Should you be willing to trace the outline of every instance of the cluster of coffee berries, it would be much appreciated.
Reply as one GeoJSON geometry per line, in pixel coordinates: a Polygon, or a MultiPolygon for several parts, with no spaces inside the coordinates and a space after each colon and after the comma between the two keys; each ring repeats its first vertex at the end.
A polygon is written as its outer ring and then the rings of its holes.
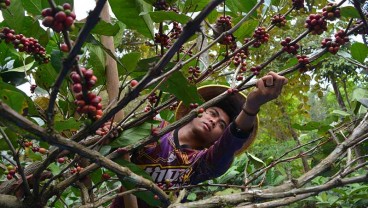
{"type": "Polygon", "coordinates": [[[251,67],[250,70],[251,71],[252,71],[254,75],[258,75],[260,71],[262,68],[261,66],[253,66],[255,67],[251,67]]]}
{"type": "Polygon", "coordinates": [[[330,53],[335,54],[337,53],[340,48],[340,46],[346,43],[347,42],[349,42],[349,38],[347,37],[345,32],[342,29],[335,34],[335,41],[334,41],[330,38],[326,38],[322,40],[321,44],[322,46],[322,48],[327,48],[330,53]]]}
{"type": "Polygon", "coordinates": [[[299,63],[303,65],[309,64],[309,58],[305,55],[298,55],[296,56],[297,58],[299,63]]]}
{"type": "Polygon", "coordinates": [[[84,168],[78,165],[75,165],[75,167],[70,169],[70,173],[73,174],[75,174],[81,172],[83,169],[84,168]]]}
{"type": "Polygon", "coordinates": [[[7,179],[9,180],[13,179],[17,171],[17,167],[12,165],[7,165],[7,168],[5,172],[4,173],[6,176],[7,174],[7,179]]]}
{"type": "Polygon", "coordinates": [[[335,37],[335,42],[339,44],[339,45],[343,45],[347,42],[349,42],[349,38],[346,34],[344,30],[340,30],[334,35],[335,37]]]}
{"type": "Polygon", "coordinates": [[[105,135],[112,130],[112,131],[109,136],[111,138],[115,138],[119,136],[119,131],[117,131],[121,128],[114,128],[116,127],[116,123],[112,123],[111,121],[108,121],[104,123],[101,127],[97,129],[95,133],[100,136],[104,136],[105,135]]]}
{"type": "Polygon", "coordinates": [[[300,9],[304,8],[304,0],[292,0],[292,4],[293,6],[296,10],[300,10],[300,9]]]}
{"type": "Polygon", "coordinates": [[[241,49],[243,50],[241,50],[237,53],[234,55],[233,59],[233,63],[236,67],[237,66],[241,65],[241,69],[239,69],[243,72],[247,71],[246,70],[246,58],[248,57],[245,50],[241,49]]]}
{"type": "Polygon", "coordinates": [[[295,56],[297,53],[298,48],[299,50],[299,45],[297,43],[291,44],[291,39],[292,38],[289,37],[285,38],[285,39],[281,41],[281,45],[283,46],[282,50],[290,54],[294,54],[295,56]]]}
{"type": "Polygon", "coordinates": [[[164,47],[168,47],[170,45],[171,41],[169,36],[165,34],[161,33],[155,33],[155,35],[154,42],[158,44],[159,44],[164,47]]]}
{"type": "Polygon", "coordinates": [[[39,152],[41,154],[45,154],[49,151],[47,149],[40,147],[33,146],[32,149],[32,151],[36,153],[37,152],[39,152]]]}
{"type": "MultiPolygon", "coordinates": [[[[88,92],[86,97],[83,94],[82,77],[75,71],[70,72],[70,77],[73,83],[73,85],[72,89],[75,94],[75,98],[76,98],[75,102],[78,107],[77,108],[77,112],[81,114],[87,114],[92,118],[97,120],[101,117],[102,117],[103,112],[102,111],[101,97],[92,92],[88,92]]],[[[91,90],[97,81],[97,77],[93,75],[93,70],[89,69],[82,68],[80,69],[84,78],[85,84],[87,90],[91,90]]]]}
{"type": "Polygon", "coordinates": [[[56,8],[46,8],[42,10],[42,15],[44,18],[42,22],[42,23],[45,27],[49,27],[53,29],[56,32],[60,32],[64,30],[68,30],[72,28],[74,24],[74,21],[76,17],[75,13],[71,10],[71,5],[67,3],[64,3],[61,7],[61,5],[56,6],[56,8]]]}
{"type": "Polygon", "coordinates": [[[25,140],[21,142],[21,146],[29,148],[33,146],[33,142],[31,141],[25,140]]]}
{"type": "Polygon", "coordinates": [[[148,99],[148,101],[151,105],[155,104],[158,100],[158,97],[155,92],[154,92],[150,94],[147,99],[148,99]]]}
{"type": "Polygon", "coordinates": [[[235,43],[235,37],[231,34],[227,34],[229,35],[225,35],[219,42],[220,44],[227,45],[233,45],[231,44],[235,43]]]}
{"type": "Polygon", "coordinates": [[[222,31],[226,31],[230,29],[231,29],[232,25],[232,20],[231,22],[232,17],[227,15],[228,16],[221,16],[217,19],[216,24],[218,26],[222,27],[222,31]]]}
{"type": "Polygon", "coordinates": [[[173,28],[170,34],[170,37],[174,39],[177,39],[182,32],[182,28],[179,24],[178,22],[173,22],[173,28]]]}
{"type": "Polygon", "coordinates": [[[50,60],[50,56],[46,54],[46,52],[45,48],[40,45],[37,39],[36,39],[32,37],[28,38],[26,37],[22,34],[16,34],[14,30],[7,27],[4,27],[0,33],[0,41],[4,39],[6,43],[11,43],[13,44],[15,49],[17,49],[21,52],[25,52],[32,55],[39,63],[48,63],[50,60]]]}
{"type": "Polygon", "coordinates": [[[169,10],[170,6],[169,5],[166,1],[167,0],[157,0],[155,1],[157,2],[153,3],[153,7],[154,7],[156,11],[167,10],[169,10]]]}
{"type": "Polygon", "coordinates": [[[200,105],[197,103],[190,103],[189,107],[190,109],[194,109],[198,107],[200,105]]]}
{"type": "Polygon", "coordinates": [[[10,0],[0,0],[0,5],[1,9],[7,9],[8,5],[9,7],[11,2],[10,1],[10,0]]]}
{"type": "Polygon", "coordinates": [[[166,190],[172,187],[173,185],[173,183],[169,180],[171,179],[165,179],[164,183],[161,182],[157,184],[158,187],[163,190],[166,190]]]}
{"type": "Polygon", "coordinates": [[[239,90],[235,88],[229,88],[227,91],[228,94],[234,94],[239,92],[239,90]]]}
{"type": "Polygon", "coordinates": [[[332,54],[336,54],[340,48],[340,45],[334,41],[333,42],[331,38],[327,38],[323,39],[321,43],[322,47],[323,48],[327,48],[330,53],[332,54]]]}
{"type": "Polygon", "coordinates": [[[265,27],[258,27],[255,31],[253,35],[253,37],[255,40],[254,44],[253,42],[253,47],[257,48],[260,47],[261,44],[268,42],[269,38],[269,34],[267,32],[265,27]]]}
{"type": "Polygon", "coordinates": [[[306,21],[305,26],[305,28],[308,28],[311,32],[314,35],[318,34],[319,35],[323,33],[323,32],[327,30],[327,23],[325,19],[324,19],[322,15],[318,14],[310,14],[306,21]]]}
{"type": "Polygon", "coordinates": [[[322,10],[322,15],[323,15],[325,19],[330,20],[332,21],[341,16],[340,13],[340,7],[339,9],[335,3],[328,3],[327,6],[325,6],[322,10]]]}
{"type": "Polygon", "coordinates": [[[190,66],[188,69],[189,77],[188,75],[188,80],[191,82],[195,81],[200,75],[201,71],[200,72],[200,67],[198,66],[192,67],[194,66],[190,66]]]}
{"type": "Polygon", "coordinates": [[[274,15],[271,19],[271,23],[278,27],[283,27],[285,26],[287,22],[285,16],[281,14],[278,14],[274,15]]]}
{"type": "Polygon", "coordinates": [[[169,110],[174,111],[176,110],[178,106],[178,102],[175,102],[169,106],[169,110]]]}

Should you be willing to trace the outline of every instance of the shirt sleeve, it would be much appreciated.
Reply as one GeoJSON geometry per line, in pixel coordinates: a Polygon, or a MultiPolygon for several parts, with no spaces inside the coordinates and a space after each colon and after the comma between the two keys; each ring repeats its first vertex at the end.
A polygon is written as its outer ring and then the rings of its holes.
{"type": "Polygon", "coordinates": [[[231,123],[225,130],[223,134],[210,148],[203,150],[198,154],[194,163],[193,164],[193,172],[190,178],[190,183],[195,184],[220,176],[226,172],[230,166],[233,160],[235,152],[240,149],[249,137],[251,132],[245,132],[237,131],[235,124],[231,123]]]}

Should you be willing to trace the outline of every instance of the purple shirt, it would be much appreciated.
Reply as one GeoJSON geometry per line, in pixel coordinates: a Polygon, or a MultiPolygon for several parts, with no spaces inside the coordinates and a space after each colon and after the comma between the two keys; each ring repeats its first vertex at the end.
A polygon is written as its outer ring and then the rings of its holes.
{"type": "Polygon", "coordinates": [[[147,145],[136,152],[131,156],[131,161],[145,170],[152,178],[155,183],[160,184],[165,184],[169,179],[169,181],[173,187],[177,187],[189,184],[196,184],[219,176],[226,172],[230,166],[234,157],[234,153],[243,146],[249,136],[249,133],[240,133],[233,129],[236,129],[235,124],[231,123],[225,130],[223,134],[209,149],[197,150],[184,146],[180,146],[177,135],[177,130],[168,133],[163,136],[156,142],[147,145]]]}

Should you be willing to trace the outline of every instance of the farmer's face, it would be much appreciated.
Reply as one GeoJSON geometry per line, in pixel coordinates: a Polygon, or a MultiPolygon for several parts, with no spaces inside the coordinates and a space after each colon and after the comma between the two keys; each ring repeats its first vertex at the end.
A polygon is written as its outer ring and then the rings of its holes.
{"type": "Polygon", "coordinates": [[[199,140],[204,143],[203,147],[208,147],[214,143],[222,134],[230,122],[230,119],[228,115],[221,108],[217,107],[211,107],[207,109],[206,109],[204,113],[203,112],[202,117],[198,117],[194,119],[193,120],[193,128],[195,128],[195,132],[197,133],[198,137],[199,140]]]}

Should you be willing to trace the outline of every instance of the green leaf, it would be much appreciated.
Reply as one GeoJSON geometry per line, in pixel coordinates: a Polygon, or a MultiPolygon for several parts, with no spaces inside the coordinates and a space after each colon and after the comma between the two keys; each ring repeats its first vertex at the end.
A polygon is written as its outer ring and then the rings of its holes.
{"type": "Polygon", "coordinates": [[[63,53],[59,50],[52,50],[51,55],[51,64],[56,71],[58,73],[59,73],[63,66],[62,65],[63,53]]]}
{"type": "Polygon", "coordinates": [[[2,10],[2,14],[4,19],[4,21],[10,28],[14,29],[16,33],[18,33],[22,30],[24,22],[25,14],[24,8],[23,8],[21,0],[12,0],[10,5],[6,10],[2,10]]]}
{"type": "Polygon", "coordinates": [[[356,88],[352,93],[351,99],[352,101],[361,99],[362,98],[367,98],[368,96],[368,90],[363,88],[356,88]]]}
{"type": "Polygon", "coordinates": [[[42,2],[38,0],[22,0],[22,4],[25,9],[26,10],[28,14],[36,15],[40,15],[42,11],[43,7],[42,9],[42,2]]]}
{"type": "Polygon", "coordinates": [[[363,64],[364,64],[364,60],[367,58],[368,52],[368,48],[365,44],[357,42],[355,42],[351,47],[351,52],[352,58],[356,59],[358,61],[363,64]]]}
{"type": "Polygon", "coordinates": [[[53,175],[56,175],[60,173],[61,171],[60,166],[55,163],[51,163],[48,167],[51,171],[53,175]]]}
{"type": "Polygon", "coordinates": [[[180,100],[187,106],[191,103],[203,103],[203,102],[200,96],[197,92],[197,90],[196,86],[189,83],[182,73],[177,71],[173,73],[173,75],[169,77],[169,79],[160,86],[160,89],[166,92],[168,92],[174,95],[180,100]]]}
{"type": "Polygon", "coordinates": [[[69,118],[68,120],[56,121],[54,127],[56,131],[61,132],[65,130],[71,130],[69,131],[78,130],[83,124],[83,123],[79,121],[78,121],[74,118],[69,118]]]}
{"type": "Polygon", "coordinates": [[[355,8],[356,7],[350,6],[346,6],[344,7],[340,7],[340,13],[342,17],[351,18],[360,18],[360,16],[358,12],[355,8]]]}
{"type": "Polygon", "coordinates": [[[34,161],[42,161],[42,157],[40,153],[35,153],[31,150],[29,151],[28,152],[28,157],[34,161]]]}
{"type": "Polygon", "coordinates": [[[52,66],[51,64],[42,64],[44,65],[40,65],[36,72],[33,75],[35,79],[37,85],[41,87],[46,90],[49,90],[53,85],[57,77],[57,74],[55,70],[52,66]]]}
{"type": "Polygon", "coordinates": [[[301,130],[309,131],[318,129],[321,133],[322,132],[326,131],[332,127],[330,126],[320,122],[319,122],[312,121],[302,125],[296,123],[292,124],[292,127],[296,129],[301,130]]]}
{"type": "MultiPolygon", "coordinates": [[[[138,63],[141,57],[141,53],[139,52],[134,52],[126,54],[121,58],[122,65],[123,64],[128,72],[130,72],[136,69],[138,63]]],[[[120,74],[122,75],[126,73],[121,72],[120,74]]]]}
{"type": "Polygon", "coordinates": [[[204,9],[204,7],[206,7],[210,1],[211,0],[186,0],[185,2],[184,9],[182,10],[190,12],[200,11],[204,9]]]}
{"type": "Polygon", "coordinates": [[[5,83],[0,80],[0,89],[3,90],[8,90],[15,94],[21,95],[23,97],[19,99],[21,100],[16,100],[19,102],[24,99],[26,101],[26,105],[28,108],[28,109],[25,107],[22,112],[27,111],[28,111],[28,113],[27,115],[35,116],[38,115],[38,112],[35,106],[33,101],[22,91],[12,85],[5,83]]]}
{"type": "Polygon", "coordinates": [[[117,34],[119,32],[120,28],[119,24],[114,24],[106,22],[102,20],[100,20],[98,24],[92,29],[91,33],[94,34],[109,36],[113,36],[117,34]]]}
{"type": "Polygon", "coordinates": [[[259,158],[252,154],[248,152],[247,151],[247,155],[251,158],[249,159],[252,159],[257,162],[263,164],[261,165],[266,165],[264,161],[263,161],[259,158]]]}
{"type": "Polygon", "coordinates": [[[152,122],[147,122],[139,126],[131,128],[126,130],[117,138],[110,144],[112,148],[124,147],[131,144],[136,143],[150,135],[152,126],[157,126],[159,123],[159,121],[150,121],[152,122]]]}
{"type": "Polygon", "coordinates": [[[93,45],[89,45],[90,57],[87,66],[87,68],[92,68],[96,77],[98,77],[97,82],[95,86],[103,85],[102,84],[106,82],[105,81],[106,77],[105,76],[105,63],[106,65],[105,58],[105,54],[102,48],[93,45]]]}
{"type": "MultiPolygon", "coordinates": [[[[150,16],[154,22],[158,23],[169,20],[175,21],[180,23],[183,24],[187,23],[191,18],[187,16],[184,14],[179,14],[175,12],[171,11],[157,11],[153,12],[148,12],[150,16]]],[[[141,15],[144,13],[140,14],[141,15]]]]}
{"type": "Polygon", "coordinates": [[[348,116],[350,116],[350,114],[344,111],[340,110],[335,110],[330,113],[333,114],[345,117],[348,116]]]}
{"type": "Polygon", "coordinates": [[[187,200],[191,201],[195,201],[197,197],[196,193],[192,192],[187,196],[187,200]]]}
{"type": "MultiPolygon", "coordinates": [[[[254,32],[256,27],[258,26],[259,22],[255,20],[250,20],[243,22],[239,29],[234,32],[234,36],[239,40],[243,40],[246,37],[251,37],[254,32]]],[[[240,21],[240,18],[236,18],[234,22],[236,22],[240,21]]]]}
{"type": "Polygon", "coordinates": [[[229,0],[227,1],[226,2],[226,6],[229,7],[230,10],[235,13],[242,12],[248,13],[257,3],[257,0],[249,0],[245,1],[233,0],[229,0]]]}
{"type": "Polygon", "coordinates": [[[10,90],[6,89],[1,89],[0,92],[0,100],[5,103],[15,111],[18,113],[22,115],[27,115],[28,111],[28,104],[26,100],[22,94],[15,91],[10,90]]]}
{"type": "Polygon", "coordinates": [[[111,0],[109,2],[111,6],[113,12],[118,20],[122,21],[126,25],[128,29],[133,29],[137,31],[146,37],[153,38],[154,29],[152,20],[148,14],[140,16],[139,14],[147,12],[152,11],[152,6],[148,4],[142,0],[123,0],[125,1],[117,0],[111,0]]]}
{"type": "Polygon", "coordinates": [[[101,168],[94,170],[90,175],[90,176],[94,184],[96,184],[100,182],[101,181],[101,177],[103,173],[102,169],[101,168]]]}
{"type": "MultiPolygon", "coordinates": [[[[0,127],[1,128],[2,128],[7,136],[14,147],[16,147],[18,144],[19,135],[13,131],[5,127],[0,127]]],[[[10,149],[7,143],[1,134],[0,135],[0,150],[8,150],[10,149]]]]}
{"type": "Polygon", "coordinates": [[[26,65],[11,69],[8,70],[1,73],[15,72],[19,72],[26,73],[28,70],[32,69],[32,65],[33,66],[35,62],[34,61],[26,65]]]}
{"type": "Polygon", "coordinates": [[[109,153],[112,148],[112,147],[108,145],[106,146],[102,146],[100,150],[99,149],[100,154],[104,155],[105,156],[109,153]]]}

